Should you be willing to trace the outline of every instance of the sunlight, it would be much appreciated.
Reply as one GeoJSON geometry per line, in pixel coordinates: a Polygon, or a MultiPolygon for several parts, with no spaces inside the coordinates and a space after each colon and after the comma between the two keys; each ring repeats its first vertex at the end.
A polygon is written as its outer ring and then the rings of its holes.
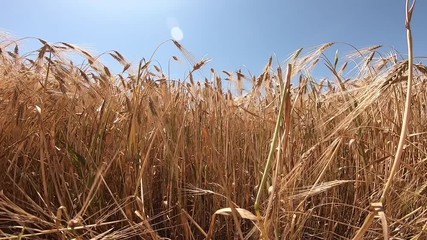
{"type": "Polygon", "coordinates": [[[183,39],[184,35],[182,30],[180,29],[182,28],[177,27],[173,27],[171,30],[171,35],[173,39],[177,41],[181,41],[183,39]]]}
{"type": "Polygon", "coordinates": [[[166,23],[168,27],[170,30],[170,34],[172,38],[173,39],[177,41],[181,41],[183,39],[184,35],[183,31],[182,30],[179,26],[179,24],[176,18],[172,17],[168,17],[166,20],[166,23]]]}

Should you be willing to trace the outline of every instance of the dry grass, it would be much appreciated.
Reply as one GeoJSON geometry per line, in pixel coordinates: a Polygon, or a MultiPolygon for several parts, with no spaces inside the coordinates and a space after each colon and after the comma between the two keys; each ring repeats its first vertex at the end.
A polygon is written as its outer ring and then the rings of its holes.
{"type": "MultiPolygon", "coordinates": [[[[229,81],[248,89],[246,96],[238,97],[224,89],[222,75],[212,70],[208,80],[198,82],[192,74],[200,70],[207,61],[192,61],[188,78],[182,81],[171,79],[149,60],[132,67],[118,51],[108,53],[124,67],[123,73],[115,74],[87,51],[66,43],[50,44],[42,40],[40,50],[20,55],[18,42],[3,38],[0,45],[0,170],[0,239],[17,239],[26,237],[33,239],[168,239],[202,239],[208,236],[217,239],[245,238],[259,239],[262,228],[269,239],[347,239],[353,237],[368,214],[371,201],[378,199],[390,172],[391,164],[399,139],[406,86],[402,81],[408,64],[393,53],[382,56],[380,46],[364,49],[342,59],[335,58],[333,63],[326,58],[327,52],[334,44],[329,42],[310,52],[298,51],[287,61],[292,67],[293,87],[289,88],[287,101],[271,171],[266,173],[266,189],[258,189],[268,154],[279,109],[281,93],[285,88],[282,70],[274,68],[271,59],[260,76],[246,76],[241,72],[225,72],[229,81]],[[324,62],[335,79],[314,79],[310,72],[324,62]],[[263,192],[260,205],[262,220],[255,218],[254,202],[258,191],[263,192]],[[86,65],[72,64],[67,57],[70,52],[86,60],[86,65]],[[350,65],[356,68],[350,78],[346,74],[350,65]]],[[[409,134],[405,142],[401,165],[384,205],[391,236],[396,239],[427,238],[427,177],[426,106],[427,68],[419,63],[415,68],[409,134]]],[[[366,240],[382,237],[381,223],[376,218],[365,236],[366,240]]],[[[174,42],[185,58],[192,58],[183,46],[174,42]]]]}

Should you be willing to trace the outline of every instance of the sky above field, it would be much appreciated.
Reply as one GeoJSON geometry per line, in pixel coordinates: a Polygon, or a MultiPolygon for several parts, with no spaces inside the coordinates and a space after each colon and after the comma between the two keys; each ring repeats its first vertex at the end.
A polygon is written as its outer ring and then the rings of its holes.
{"type": "MultiPolygon", "coordinates": [[[[97,54],[116,49],[134,63],[143,58],[149,58],[160,44],[174,37],[197,59],[207,58],[212,60],[207,67],[219,70],[235,71],[241,69],[245,72],[249,71],[259,75],[271,55],[281,63],[298,48],[311,48],[327,42],[344,42],[360,48],[383,44],[385,51],[394,49],[406,55],[406,40],[404,0],[292,0],[249,1],[245,0],[120,0],[72,0],[67,1],[49,0],[15,1],[2,1],[2,10],[0,16],[0,31],[6,32],[15,38],[36,37],[52,42],[64,42],[76,44],[97,54]]],[[[415,55],[419,57],[427,56],[427,1],[419,0],[415,9],[412,26],[414,33],[415,55]]],[[[173,55],[184,59],[170,40],[159,48],[154,57],[163,68],[167,68],[168,62],[173,55]]],[[[38,40],[24,40],[23,45],[30,48],[40,46],[38,40]]],[[[335,48],[343,52],[351,50],[346,44],[338,44],[335,48]]],[[[178,62],[171,66],[171,71],[180,69],[178,62]]],[[[184,68],[191,68],[183,63],[184,68]]],[[[105,61],[109,63],[108,57],[105,61]]]]}

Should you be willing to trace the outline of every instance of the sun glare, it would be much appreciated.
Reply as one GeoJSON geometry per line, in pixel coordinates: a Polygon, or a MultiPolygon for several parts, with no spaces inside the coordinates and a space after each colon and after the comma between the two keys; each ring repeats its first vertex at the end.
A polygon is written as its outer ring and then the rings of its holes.
{"type": "Polygon", "coordinates": [[[183,31],[178,27],[176,26],[171,28],[171,35],[173,39],[177,41],[181,41],[182,40],[184,36],[183,31]]]}

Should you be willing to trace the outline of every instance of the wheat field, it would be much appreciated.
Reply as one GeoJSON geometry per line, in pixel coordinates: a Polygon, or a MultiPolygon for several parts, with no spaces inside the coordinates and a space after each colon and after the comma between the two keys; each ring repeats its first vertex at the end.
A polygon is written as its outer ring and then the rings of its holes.
{"type": "MultiPolygon", "coordinates": [[[[327,43],[311,51],[297,50],[287,61],[288,69],[275,65],[271,58],[261,75],[251,76],[240,71],[232,72],[205,71],[206,79],[197,79],[207,60],[192,63],[186,79],[173,79],[151,59],[143,60],[137,65],[129,63],[118,51],[104,53],[123,67],[122,73],[115,73],[89,52],[69,43],[52,44],[40,39],[30,39],[40,43],[40,49],[20,54],[20,41],[2,38],[0,44],[0,190],[0,239],[326,239],[352,239],[371,212],[374,217],[364,234],[364,239],[382,239],[386,228],[391,239],[427,239],[427,120],[427,67],[416,62],[413,66],[397,52],[384,52],[380,46],[356,50],[350,54],[329,59],[324,54],[337,44],[327,43]],[[406,126],[409,134],[405,137],[400,164],[382,204],[374,205],[381,197],[390,175],[401,131],[406,126]],[[409,125],[403,125],[408,64],[414,69],[409,125]],[[317,79],[310,73],[320,65],[326,66],[332,77],[328,79],[317,79]],[[75,64],[70,58],[71,53],[85,60],[83,64],[75,64]],[[227,89],[226,84],[234,85],[234,89],[227,89]]],[[[189,52],[179,42],[171,41],[183,55],[173,57],[174,61],[189,57],[189,52]]]]}

